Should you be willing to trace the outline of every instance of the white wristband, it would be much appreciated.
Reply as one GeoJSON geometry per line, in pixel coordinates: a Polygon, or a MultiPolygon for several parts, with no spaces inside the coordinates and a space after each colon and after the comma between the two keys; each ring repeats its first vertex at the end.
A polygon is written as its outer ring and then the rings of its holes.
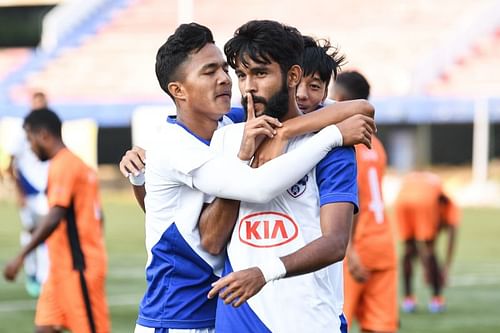
{"type": "Polygon", "coordinates": [[[270,281],[276,280],[282,278],[287,274],[285,266],[279,257],[274,257],[256,266],[261,270],[261,271],[265,279],[266,283],[270,281]]]}
{"type": "Polygon", "coordinates": [[[137,176],[131,173],[128,178],[130,183],[135,186],[141,186],[145,184],[145,176],[144,172],[140,172],[137,176]]]}
{"type": "Polygon", "coordinates": [[[343,145],[343,138],[342,134],[336,125],[330,125],[326,127],[327,129],[332,131],[332,134],[334,138],[334,142],[333,147],[339,147],[343,145]]]}

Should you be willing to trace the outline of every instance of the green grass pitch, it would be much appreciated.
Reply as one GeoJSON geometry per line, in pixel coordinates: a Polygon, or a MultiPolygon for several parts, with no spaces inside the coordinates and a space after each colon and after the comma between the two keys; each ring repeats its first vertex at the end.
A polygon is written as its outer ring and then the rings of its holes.
{"type": "MultiPolygon", "coordinates": [[[[421,281],[421,272],[417,272],[416,288],[420,307],[416,314],[401,314],[401,333],[443,332],[466,333],[500,333],[500,209],[464,209],[462,228],[459,233],[458,246],[450,280],[450,284],[445,293],[448,304],[448,311],[442,314],[429,314],[425,307],[430,294],[421,281]]],[[[146,259],[144,243],[143,215],[133,201],[131,193],[118,193],[105,192],[103,195],[105,208],[107,244],[109,259],[109,267],[107,289],[112,319],[113,333],[132,332],[137,314],[137,307],[145,287],[143,271],[146,259]]],[[[33,332],[33,322],[35,303],[24,291],[23,278],[21,274],[16,283],[7,283],[4,279],[0,279],[0,333],[21,332],[33,332]]],[[[14,204],[5,200],[0,202],[0,263],[2,267],[17,252],[20,226],[14,204]]],[[[351,332],[358,332],[355,326],[351,332]]]]}

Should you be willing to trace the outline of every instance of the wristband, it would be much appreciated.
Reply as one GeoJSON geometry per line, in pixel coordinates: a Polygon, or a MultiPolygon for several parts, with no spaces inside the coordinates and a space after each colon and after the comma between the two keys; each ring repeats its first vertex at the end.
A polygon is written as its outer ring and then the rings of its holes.
{"type": "Polygon", "coordinates": [[[332,133],[333,131],[333,136],[334,136],[336,140],[335,139],[334,147],[339,147],[343,145],[343,136],[342,134],[336,125],[329,125],[327,128],[331,129],[332,133]]]}
{"type": "Polygon", "coordinates": [[[287,274],[285,266],[279,257],[275,257],[263,262],[257,266],[261,271],[267,284],[270,281],[276,280],[282,278],[287,274]]]}
{"type": "Polygon", "coordinates": [[[144,172],[140,172],[136,177],[134,174],[130,173],[128,178],[130,183],[135,186],[143,186],[145,183],[145,176],[144,172]]]}

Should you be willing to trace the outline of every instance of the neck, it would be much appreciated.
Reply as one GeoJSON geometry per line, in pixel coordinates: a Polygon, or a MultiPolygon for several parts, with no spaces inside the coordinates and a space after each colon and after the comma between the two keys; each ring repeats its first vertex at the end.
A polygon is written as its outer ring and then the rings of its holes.
{"type": "Polygon", "coordinates": [[[52,144],[50,149],[48,151],[49,158],[52,159],[60,151],[66,147],[62,141],[63,140],[57,140],[52,144]]]}
{"type": "Polygon", "coordinates": [[[289,98],[288,105],[288,111],[286,115],[279,120],[282,121],[282,122],[302,115],[302,113],[298,107],[295,96],[295,89],[293,92],[289,90],[289,96],[294,96],[289,98]]]}
{"type": "Polygon", "coordinates": [[[177,121],[185,126],[192,132],[196,135],[208,141],[210,141],[214,133],[218,126],[218,121],[199,113],[194,114],[193,112],[183,111],[178,108],[177,121]]]}

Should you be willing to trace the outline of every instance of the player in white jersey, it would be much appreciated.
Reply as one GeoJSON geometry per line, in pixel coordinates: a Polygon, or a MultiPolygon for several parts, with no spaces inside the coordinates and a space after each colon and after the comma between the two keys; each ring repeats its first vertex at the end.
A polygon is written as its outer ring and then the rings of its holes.
{"type": "MultiPolygon", "coordinates": [[[[316,167],[308,170],[299,181],[270,202],[257,204],[242,202],[227,250],[228,255],[223,278],[216,282],[208,296],[219,295],[216,322],[216,332],[346,332],[347,326],[342,314],[343,296],[342,261],[346,250],[353,213],[357,210],[356,162],[353,147],[334,148],[316,167]]],[[[281,121],[289,119],[300,121],[306,116],[298,117],[301,113],[296,104],[295,93],[301,74],[302,50],[295,45],[302,43],[302,37],[296,29],[271,21],[251,21],[239,28],[232,39],[227,42],[224,49],[230,65],[236,69],[240,90],[253,95],[257,115],[264,114],[275,116],[281,121]]],[[[211,145],[222,154],[234,155],[238,148],[235,144],[242,136],[245,129],[242,125],[227,126],[215,134],[211,145]]],[[[308,136],[302,136],[290,141],[286,151],[293,152],[303,147],[308,136]]],[[[291,165],[286,169],[293,169],[299,165],[291,165]]]]}
{"type": "MultiPolygon", "coordinates": [[[[22,246],[26,245],[30,241],[32,233],[48,212],[48,204],[46,194],[49,161],[42,162],[38,159],[31,149],[22,126],[22,118],[19,122],[6,146],[6,151],[10,156],[10,163],[7,171],[15,182],[19,206],[19,214],[22,225],[22,229],[20,237],[20,242],[22,246]]],[[[35,297],[39,296],[41,284],[47,279],[49,260],[46,246],[43,242],[37,249],[28,255],[24,262],[25,282],[26,290],[31,296],[35,297]]],[[[39,91],[33,94],[31,106],[33,112],[39,109],[46,107],[47,103],[45,95],[39,91]]]]}
{"type": "MultiPolygon", "coordinates": [[[[148,261],[146,269],[147,289],[141,304],[135,332],[167,332],[171,330],[195,330],[201,332],[210,331],[214,326],[216,301],[205,298],[212,284],[217,278],[215,274],[222,268],[223,256],[210,254],[202,249],[198,221],[201,212],[208,195],[253,202],[267,202],[298,180],[334,147],[341,144],[343,136],[337,127],[331,126],[325,128],[305,143],[302,147],[271,162],[259,169],[253,169],[233,156],[229,158],[219,157],[207,146],[223,115],[228,112],[230,106],[231,82],[227,72],[227,64],[213,42],[211,32],[205,27],[193,23],[181,25],[160,49],[157,55],[156,70],[160,85],[175,101],[177,108],[177,118],[169,120],[148,152],[148,162],[146,172],[146,245],[148,253],[148,261]],[[295,165],[301,162],[301,166],[283,172],[287,165],[295,165]]],[[[273,136],[274,127],[280,126],[278,121],[270,117],[262,117],[248,125],[251,130],[244,137],[241,153],[253,154],[256,146],[255,140],[258,135],[273,136]]],[[[216,199],[203,213],[215,206],[223,216],[227,210],[233,221],[239,204],[233,200],[216,199]]],[[[369,131],[368,125],[360,127],[369,131]]]]}

